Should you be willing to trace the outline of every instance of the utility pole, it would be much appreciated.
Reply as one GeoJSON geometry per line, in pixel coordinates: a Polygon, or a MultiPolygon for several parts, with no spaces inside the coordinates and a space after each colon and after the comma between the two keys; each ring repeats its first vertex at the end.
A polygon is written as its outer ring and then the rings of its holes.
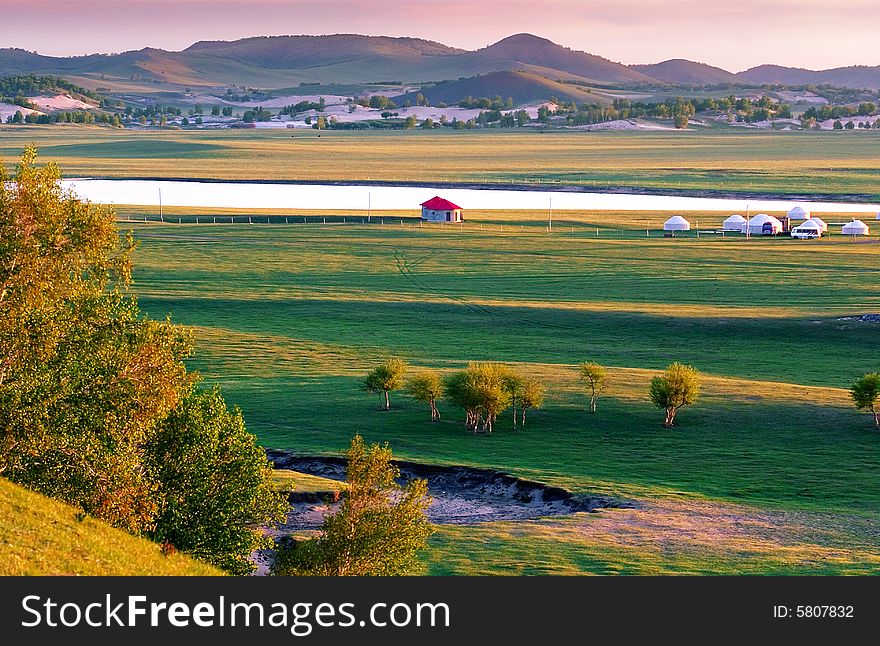
{"type": "Polygon", "coordinates": [[[160,186],[158,190],[159,196],[159,208],[160,222],[164,222],[163,216],[162,197],[161,188],[160,186]]]}
{"type": "Polygon", "coordinates": [[[548,233],[552,233],[552,196],[549,200],[548,221],[548,233]]]}
{"type": "Polygon", "coordinates": [[[750,239],[750,205],[747,204],[747,208],[746,229],[746,239],[750,239]]]}
{"type": "Polygon", "coordinates": [[[368,217],[367,221],[370,222],[371,220],[371,192],[368,191],[368,217]]]}

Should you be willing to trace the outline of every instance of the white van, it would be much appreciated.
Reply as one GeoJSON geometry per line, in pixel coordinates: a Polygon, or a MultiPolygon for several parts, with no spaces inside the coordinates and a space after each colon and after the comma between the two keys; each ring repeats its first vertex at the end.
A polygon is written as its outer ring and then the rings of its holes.
{"type": "Polygon", "coordinates": [[[813,226],[812,223],[808,226],[800,225],[791,229],[790,235],[794,238],[803,239],[808,239],[821,238],[823,233],[820,226],[813,226]]]}

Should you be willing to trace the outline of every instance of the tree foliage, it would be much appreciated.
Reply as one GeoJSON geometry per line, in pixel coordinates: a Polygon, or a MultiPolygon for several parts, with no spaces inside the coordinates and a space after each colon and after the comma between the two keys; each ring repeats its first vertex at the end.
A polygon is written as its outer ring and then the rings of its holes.
{"type": "Polygon", "coordinates": [[[135,299],[126,294],[131,275],[130,254],[135,245],[131,238],[120,240],[110,211],[77,200],[59,189],[60,171],[53,165],[36,167],[36,150],[25,150],[13,183],[0,171],[0,367],[0,475],[43,493],[81,507],[88,513],[133,532],[148,527],[155,513],[154,490],[141,465],[141,448],[156,424],[174,408],[191,382],[183,363],[190,351],[189,336],[170,324],[140,319],[135,299]]]}
{"type": "Polygon", "coordinates": [[[525,428],[526,420],[526,412],[533,408],[540,408],[543,404],[546,389],[543,383],[535,377],[529,377],[525,379],[520,396],[521,418],[521,424],[525,428]]]}
{"type": "MultiPolygon", "coordinates": [[[[190,335],[167,321],[158,322],[143,318],[129,289],[133,238],[119,239],[112,211],[79,200],[61,190],[57,166],[37,167],[35,149],[26,149],[11,182],[0,166],[0,476],[74,505],[89,514],[134,533],[152,533],[170,525],[193,528],[205,533],[209,524],[269,518],[263,513],[267,473],[253,465],[258,450],[236,415],[228,413],[218,393],[194,394],[195,376],[187,373],[184,361],[191,352],[190,335]],[[208,506],[204,484],[213,483],[211,503],[228,514],[215,518],[203,513],[208,506]],[[152,451],[164,446],[165,458],[178,462],[165,465],[152,451]],[[173,430],[181,445],[166,445],[163,439],[173,430]],[[165,477],[165,469],[177,469],[181,477],[165,477]],[[211,401],[207,410],[197,408],[211,401]]],[[[208,537],[196,553],[221,563],[230,549],[208,537]]],[[[185,552],[199,540],[177,539],[185,552]]],[[[210,529],[231,536],[234,527],[210,529]]]]}
{"type": "Polygon", "coordinates": [[[857,409],[870,411],[873,417],[876,429],[880,430],[880,373],[867,373],[855,381],[850,388],[850,394],[857,409]]]}
{"type": "Polygon", "coordinates": [[[467,428],[475,432],[480,431],[492,433],[497,416],[512,405],[513,399],[510,387],[510,373],[508,367],[495,363],[471,363],[465,370],[449,376],[445,382],[447,400],[465,410],[467,428]]]}
{"type": "Polygon", "coordinates": [[[408,573],[415,563],[418,552],[426,547],[426,540],[433,530],[424,513],[431,502],[425,480],[412,480],[404,486],[397,485],[399,470],[392,464],[392,453],[387,444],[367,446],[361,436],[355,436],[349,449],[346,477],[349,487],[338,511],[326,519],[319,538],[296,542],[279,551],[273,573],[283,575],[353,576],[360,575],[398,576],[408,573]]]}
{"type": "Polygon", "coordinates": [[[237,575],[248,574],[254,569],[248,557],[256,548],[272,546],[259,527],[284,520],[288,505],[285,499],[274,491],[271,480],[272,466],[253,435],[247,432],[241,412],[229,410],[218,389],[192,392],[159,426],[158,431],[148,444],[146,462],[151,474],[159,484],[159,513],[149,534],[154,541],[173,544],[179,550],[193,555],[237,575]]]}
{"type": "Polygon", "coordinates": [[[372,370],[361,383],[366,391],[382,394],[384,403],[384,410],[388,411],[391,407],[389,393],[401,389],[404,384],[404,376],[408,368],[408,364],[400,358],[390,358],[372,370]]]}
{"type": "Polygon", "coordinates": [[[676,413],[681,407],[694,404],[699,396],[699,375],[697,370],[689,365],[674,362],[668,366],[664,375],[652,378],[650,389],[650,398],[654,405],[665,410],[666,416],[664,423],[664,427],[673,427],[676,413]]]}
{"type": "Polygon", "coordinates": [[[596,412],[597,408],[597,402],[607,383],[607,372],[604,366],[597,363],[590,362],[586,362],[580,365],[580,378],[588,390],[590,395],[590,412],[596,412]]]}
{"type": "Polygon", "coordinates": [[[442,377],[435,371],[426,370],[419,373],[410,379],[407,385],[407,393],[415,400],[428,404],[430,408],[432,421],[439,421],[441,416],[435,403],[444,396],[444,386],[442,377]]]}

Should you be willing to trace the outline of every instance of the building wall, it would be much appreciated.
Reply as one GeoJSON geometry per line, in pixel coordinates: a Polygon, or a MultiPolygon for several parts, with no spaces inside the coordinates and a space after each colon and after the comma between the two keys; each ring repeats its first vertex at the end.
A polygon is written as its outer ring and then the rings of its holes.
{"type": "Polygon", "coordinates": [[[462,210],[447,211],[445,210],[437,211],[422,208],[422,219],[427,221],[436,222],[458,222],[462,221],[462,210]],[[446,213],[450,213],[449,217],[446,213]]]}

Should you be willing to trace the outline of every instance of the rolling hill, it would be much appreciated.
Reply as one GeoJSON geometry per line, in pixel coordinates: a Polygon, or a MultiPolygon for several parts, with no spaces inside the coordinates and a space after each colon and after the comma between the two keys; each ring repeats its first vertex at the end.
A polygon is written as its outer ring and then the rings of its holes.
{"type": "Polygon", "coordinates": [[[723,69],[702,63],[681,59],[672,59],[660,63],[643,65],[632,65],[630,68],[656,80],[672,84],[699,85],[706,84],[739,83],[743,81],[734,74],[723,69]]]}
{"type": "Polygon", "coordinates": [[[818,71],[800,68],[795,68],[772,65],[762,65],[742,72],[736,75],[741,81],[760,84],[817,85],[826,84],[841,87],[857,88],[880,89],[880,66],[871,67],[865,66],[850,66],[818,71]]]}
{"type": "Polygon", "coordinates": [[[551,78],[577,79],[602,83],[648,82],[652,80],[640,72],[595,55],[566,48],[545,39],[527,34],[517,34],[477,51],[465,51],[424,39],[365,36],[351,35],[255,37],[234,41],[201,41],[178,53],[150,48],[118,54],[57,58],[17,49],[0,49],[0,75],[34,73],[100,78],[104,84],[139,79],[154,83],[193,86],[221,86],[231,84],[271,88],[288,87],[304,82],[341,83],[371,83],[384,80],[398,80],[409,83],[449,80],[501,71],[525,70],[551,78]]]}
{"type": "Polygon", "coordinates": [[[159,545],[131,535],[90,517],[83,517],[76,508],[43,496],[0,478],[0,575],[177,575],[223,575],[220,570],[180,554],[164,555],[159,545]]]}
{"type": "MultiPolygon", "coordinates": [[[[586,88],[576,85],[563,83],[524,71],[500,71],[454,81],[443,82],[431,87],[423,88],[421,93],[429,99],[432,105],[442,102],[452,105],[467,97],[490,97],[499,96],[503,99],[513,98],[515,106],[549,99],[554,96],[565,101],[572,100],[578,103],[587,103],[610,104],[612,100],[605,96],[588,92],[586,88]]],[[[399,103],[408,99],[414,103],[416,94],[409,94],[394,100],[399,103]]]]}
{"type": "MultiPolygon", "coordinates": [[[[254,37],[231,41],[200,41],[179,52],[150,48],[108,55],[102,54],[58,58],[18,49],[0,49],[0,76],[35,73],[64,76],[90,88],[107,87],[116,92],[158,93],[193,88],[214,88],[232,85],[265,88],[291,88],[303,83],[363,85],[389,81],[418,85],[465,79],[479,75],[485,79],[490,73],[520,71],[554,80],[568,80],[597,85],[674,84],[828,84],[847,87],[880,88],[880,67],[857,66],[820,71],[765,65],[736,74],[705,64],[676,58],[655,64],[627,66],[591,53],[570,49],[538,36],[523,33],[512,35],[484,48],[472,51],[459,49],[426,39],[349,34],[254,37]]],[[[475,94],[488,95],[488,89],[475,94]]],[[[500,94],[510,96],[511,89],[500,94]]]]}

